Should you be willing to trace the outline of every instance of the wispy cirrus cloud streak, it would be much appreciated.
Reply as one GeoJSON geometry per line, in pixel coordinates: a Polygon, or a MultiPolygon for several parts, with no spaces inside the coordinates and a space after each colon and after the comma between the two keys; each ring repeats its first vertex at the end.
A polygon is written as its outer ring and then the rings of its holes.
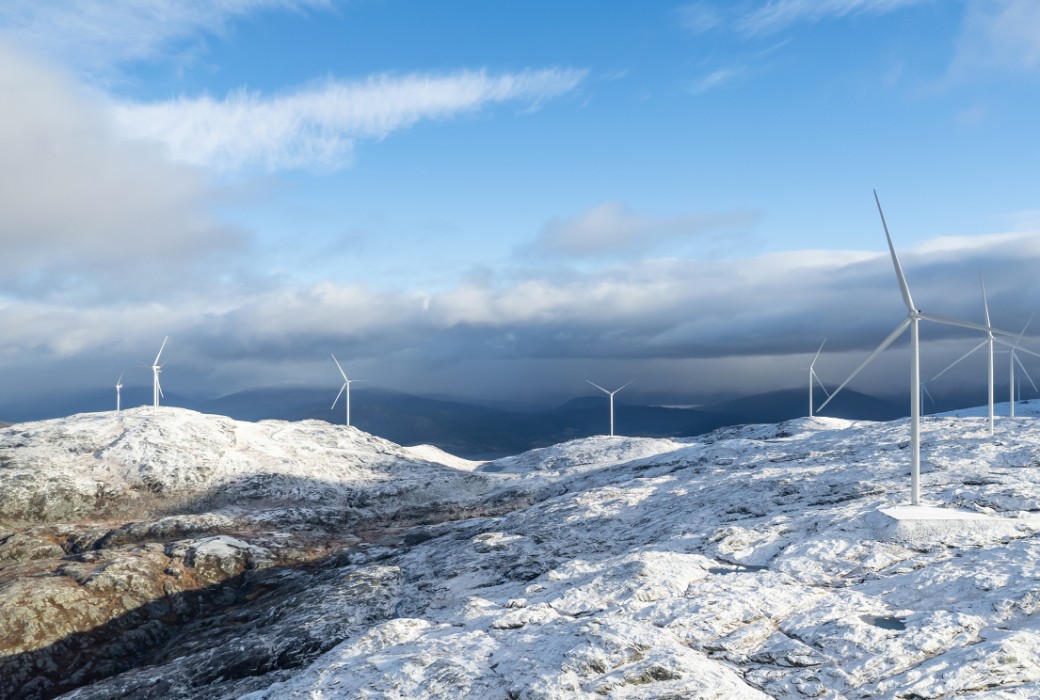
{"type": "Polygon", "coordinates": [[[380,139],[425,120],[445,119],[496,104],[518,102],[535,106],[573,90],[585,77],[588,71],[569,68],[554,68],[493,75],[483,71],[463,71],[447,74],[378,75],[361,81],[331,81],[323,85],[272,97],[242,90],[218,100],[211,97],[185,98],[155,103],[121,103],[112,112],[121,132],[130,138],[155,141],[163,144],[171,160],[228,171],[249,168],[272,170],[305,168],[334,169],[348,163],[354,143],[360,138],[380,139]]]}
{"type": "Polygon", "coordinates": [[[744,15],[736,24],[738,30],[753,35],[774,33],[793,25],[805,22],[813,23],[829,18],[840,17],[857,14],[883,14],[932,0],[771,0],[764,5],[744,15]]]}
{"type": "Polygon", "coordinates": [[[1030,72],[1040,68],[1040,4],[1032,0],[973,0],[967,4],[965,17],[950,72],[953,77],[974,73],[993,71],[1030,72]]]}
{"type": "Polygon", "coordinates": [[[221,34],[232,20],[259,12],[276,10],[303,11],[310,9],[332,9],[334,0],[108,0],[99,3],[92,0],[6,0],[0,7],[0,30],[39,52],[59,58],[63,63],[86,73],[107,74],[120,64],[132,61],[162,57],[167,58],[172,46],[191,40],[203,34],[221,34]]]}

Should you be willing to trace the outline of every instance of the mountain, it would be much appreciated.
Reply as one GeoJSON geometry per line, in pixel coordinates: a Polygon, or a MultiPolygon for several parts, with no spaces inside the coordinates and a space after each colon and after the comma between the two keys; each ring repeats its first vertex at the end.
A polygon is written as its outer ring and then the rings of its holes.
{"type": "MultiPolygon", "coordinates": [[[[507,456],[573,439],[606,433],[609,429],[608,399],[601,395],[580,396],[559,406],[518,410],[443,398],[423,397],[360,385],[352,389],[352,423],[367,432],[404,445],[429,444],[466,458],[485,459],[507,456]]],[[[792,389],[758,394],[685,408],[629,404],[621,394],[616,399],[616,431],[620,434],[645,437],[669,437],[699,435],[723,426],[783,421],[807,414],[806,392],[792,389]]],[[[335,393],[327,388],[281,386],[250,389],[203,401],[171,394],[162,403],[243,420],[322,420],[337,424],[344,419],[342,402],[333,410],[328,407],[335,393]]],[[[32,420],[52,418],[85,411],[107,411],[114,407],[114,392],[104,390],[59,397],[42,397],[14,405],[0,406],[0,415],[8,420],[32,420]]],[[[887,400],[847,389],[828,406],[825,415],[853,419],[890,420],[908,414],[906,398],[887,400]]],[[[974,405],[980,398],[979,391],[967,391],[953,398],[938,397],[940,404],[926,403],[926,411],[933,412],[974,405]]],[[[124,388],[124,406],[150,405],[152,397],[150,386],[124,388]]]]}
{"type": "Polygon", "coordinates": [[[907,507],[907,421],[869,422],[822,418],[720,428],[697,438],[587,437],[480,464],[457,459],[431,447],[404,448],[361,431],[319,421],[251,423],[169,407],[83,415],[0,428],[0,698],[38,700],[71,691],[76,700],[152,697],[269,700],[288,697],[569,698],[1040,697],[1040,626],[1036,617],[1040,567],[1040,491],[1036,486],[1040,404],[1025,403],[1017,419],[1000,418],[994,438],[985,419],[944,414],[923,420],[922,483],[927,506],[907,507]]]}
{"type": "MultiPolygon", "coordinates": [[[[773,423],[805,416],[808,411],[808,397],[806,389],[788,389],[747,396],[711,404],[702,408],[710,412],[745,416],[750,419],[746,422],[763,423],[773,423]]],[[[907,400],[888,400],[875,397],[850,389],[845,389],[825,408],[824,416],[860,420],[891,420],[908,415],[907,400]]],[[[814,399],[817,407],[827,398],[822,391],[817,391],[814,399]]],[[[830,391],[837,387],[830,387],[830,391]]]]}

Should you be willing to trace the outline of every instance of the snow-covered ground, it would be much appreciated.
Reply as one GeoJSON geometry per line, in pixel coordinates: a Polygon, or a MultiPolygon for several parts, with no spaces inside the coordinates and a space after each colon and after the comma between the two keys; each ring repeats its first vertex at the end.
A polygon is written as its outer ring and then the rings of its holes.
{"type": "MultiPolygon", "coordinates": [[[[983,418],[932,415],[923,420],[922,486],[926,508],[908,508],[908,421],[877,423],[820,418],[724,429],[691,440],[592,437],[481,465],[457,463],[428,449],[408,450],[339,427],[310,452],[313,426],[275,423],[247,424],[185,412],[175,432],[136,415],[134,430],[119,432],[98,416],[0,430],[0,487],[25,489],[30,467],[75,476],[89,464],[115,488],[133,490],[141,472],[190,490],[200,477],[182,470],[185,463],[212,463],[205,485],[232,484],[278,452],[285,471],[302,470],[322,485],[407,480],[409,471],[428,469],[444,478],[438,506],[450,510],[451,488],[458,488],[459,502],[502,502],[502,493],[529,494],[499,514],[453,520],[446,517],[312,564],[304,595],[278,599],[278,611],[256,611],[266,624],[246,625],[239,610],[233,637],[200,646],[178,640],[197,633],[188,628],[142,666],[71,692],[69,698],[146,697],[161,687],[165,697],[330,698],[1037,698],[1040,690],[1040,427],[1033,417],[999,418],[994,438],[983,418]],[[326,644],[292,664],[274,662],[280,638],[307,629],[320,630],[326,644]],[[198,443],[225,446],[219,458],[213,448],[196,457],[198,443]],[[234,671],[199,673],[223,663],[234,671]]],[[[213,553],[242,550],[234,541],[208,544],[213,553]]]]}

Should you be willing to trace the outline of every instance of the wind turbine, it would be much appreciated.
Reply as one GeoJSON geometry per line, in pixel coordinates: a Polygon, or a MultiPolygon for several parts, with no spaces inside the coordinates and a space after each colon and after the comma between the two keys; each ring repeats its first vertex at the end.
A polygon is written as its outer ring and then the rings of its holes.
{"type": "Polygon", "coordinates": [[[332,354],[332,358],[344,380],[344,383],[329,410],[333,410],[340,396],[345,394],[346,420],[346,426],[350,427],[350,383],[357,381],[364,381],[357,379],[349,379],[337,359],[332,354]]]}
{"type": "Polygon", "coordinates": [[[159,363],[159,359],[168,339],[168,335],[164,340],[151,367],[153,374],[153,415],[159,404],[160,397],[164,398],[160,385],[159,376],[162,367],[159,363]]]}
{"type": "Polygon", "coordinates": [[[984,347],[988,347],[988,422],[990,435],[994,436],[994,342],[1005,342],[996,339],[992,329],[985,286],[983,277],[980,272],[980,284],[983,298],[985,326],[988,328],[985,339],[934,376],[933,381],[941,376],[968,357],[984,347]]]}
{"type": "Polygon", "coordinates": [[[614,395],[635,381],[634,379],[612,391],[610,391],[594,383],[589,380],[585,380],[590,384],[609,395],[610,417],[610,436],[614,436],[614,395]]]}
{"type": "Polygon", "coordinates": [[[1031,377],[1019,358],[1016,353],[1018,350],[1029,351],[1019,347],[1019,343],[1024,335],[1028,326],[1032,319],[1032,315],[1016,339],[1014,343],[1010,345],[1010,378],[1009,417],[1015,417],[1015,404],[1021,392],[1020,389],[1016,395],[1015,372],[1015,364],[1018,364],[1036,392],[1037,388],[1031,377]]]}
{"type": "Polygon", "coordinates": [[[815,372],[814,366],[821,352],[823,347],[826,342],[825,338],[809,367],[809,376],[808,380],[809,390],[809,417],[812,418],[814,414],[814,401],[813,396],[814,382],[819,383],[820,387],[829,399],[830,395],[827,391],[826,387],[815,372]]]}
{"type": "Polygon", "coordinates": [[[118,413],[121,409],[121,397],[122,379],[125,373],[125,371],[120,374],[115,385],[116,395],[116,410],[118,413]]]}
{"type": "Polygon", "coordinates": [[[874,196],[885,233],[887,242],[902,298],[907,309],[907,316],[849,376],[820,407],[819,412],[871,362],[894,342],[909,326],[911,339],[910,396],[911,427],[911,505],[920,505],[920,418],[921,400],[919,321],[923,319],[942,324],[970,329],[987,333],[992,332],[1012,337],[1011,333],[972,323],[920,311],[914,304],[891,238],[876,190],[874,196]]]}

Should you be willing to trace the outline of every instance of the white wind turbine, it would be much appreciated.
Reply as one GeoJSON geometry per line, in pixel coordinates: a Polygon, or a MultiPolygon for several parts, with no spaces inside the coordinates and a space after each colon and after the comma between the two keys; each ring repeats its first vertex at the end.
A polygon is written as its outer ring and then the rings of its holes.
{"type": "Polygon", "coordinates": [[[814,366],[827,339],[824,339],[809,367],[809,375],[808,379],[809,393],[809,417],[812,418],[814,414],[814,401],[813,396],[814,382],[818,384],[825,394],[829,399],[830,395],[827,391],[826,387],[815,372],[814,366]]]}
{"type": "Polygon", "coordinates": [[[115,385],[116,395],[116,410],[118,413],[121,409],[121,399],[122,379],[125,373],[125,371],[120,374],[115,385]]]}
{"type": "Polygon", "coordinates": [[[634,379],[612,391],[610,391],[594,383],[589,380],[585,380],[590,384],[609,395],[610,417],[610,436],[614,436],[614,395],[635,381],[634,379]]]}
{"type": "MultiPolygon", "coordinates": [[[[1027,321],[1020,334],[1016,336],[1013,343],[1003,337],[994,335],[995,330],[991,327],[986,290],[982,281],[982,290],[986,325],[990,328],[986,338],[933,377],[933,381],[944,374],[965,359],[979,350],[988,345],[988,406],[989,428],[990,435],[994,435],[994,343],[1000,343],[1010,349],[1010,416],[1014,418],[1015,388],[1015,366],[1016,362],[1025,372],[1024,366],[1015,353],[1020,351],[1040,357],[1040,354],[1018,346],[1032,318],[1027,321]]],[[[1026,375],[1032,384],[1032,379],[1026,371],[1026,375]]]]}
{"type": "Polygon", "coordinates": [[[992,332],[1012,337],[1011,333],[972,323],[920,311],[914,304],[904,275],[891,239],[877,193],[873,192],[886,237],[892,261],[903,300],[908,312],[906,317],[850,375],[820,407],[818,413],[872,361],[895,341],[909,326],[911,339],[910,398],[911,424],[911,505],[920,505],[920,403],[921,388],[920,365],[919,321],[923,319],[934,322],[988,333],[992,332]]]}
{"type": "Polygon", "coordinates": [[[346,422],[346,426],[350,427],[350,384],[356,381],[365,381],[357,379],[349,379],[337,359],[332,354],[332,358],[343,378],[344,382],[330,409],[331,411],[335,406],[338,401],[340,396],[345,394],[346,422]]]}
{"type": "Polygon", "coordinates": [[[159,376],[162,367],[159,363],[159,359],[168,339],[168,335],[164,340],[151,367],[153,374],[153,415],[159,404],[160,397],[164,398],[160,385],[159,376]]]}
{"type": "Polygon", "coordinates": [[[994,342],[1004,342],[994,337],[991,324],[986,291],[982,274],[980,272],[980,283],[984,306],[984,318],[986,327],[988,328],[985,339],[934,376],[932,380],[937,379],[962,361],[984,347],[988,347],[988,420],[990,436],[994,435],[994,342]]]}
{"type": "Polygon", "coordinates": [[[1015,406],[1016,402],[1020,396],[1020,389],[1016,395],[1015,365],[1018,364],[1036,392],[1037,387],[1016,353],[1020,350],[1032,354],[1036,354],[1018,346],[1027,329],[1032,317],[1027,321],[1021,332],[1010,346],[1010,378],[1009,385],[1010,389],[1009,404],[1009,417],[1015,417],[1015,406]]]}

